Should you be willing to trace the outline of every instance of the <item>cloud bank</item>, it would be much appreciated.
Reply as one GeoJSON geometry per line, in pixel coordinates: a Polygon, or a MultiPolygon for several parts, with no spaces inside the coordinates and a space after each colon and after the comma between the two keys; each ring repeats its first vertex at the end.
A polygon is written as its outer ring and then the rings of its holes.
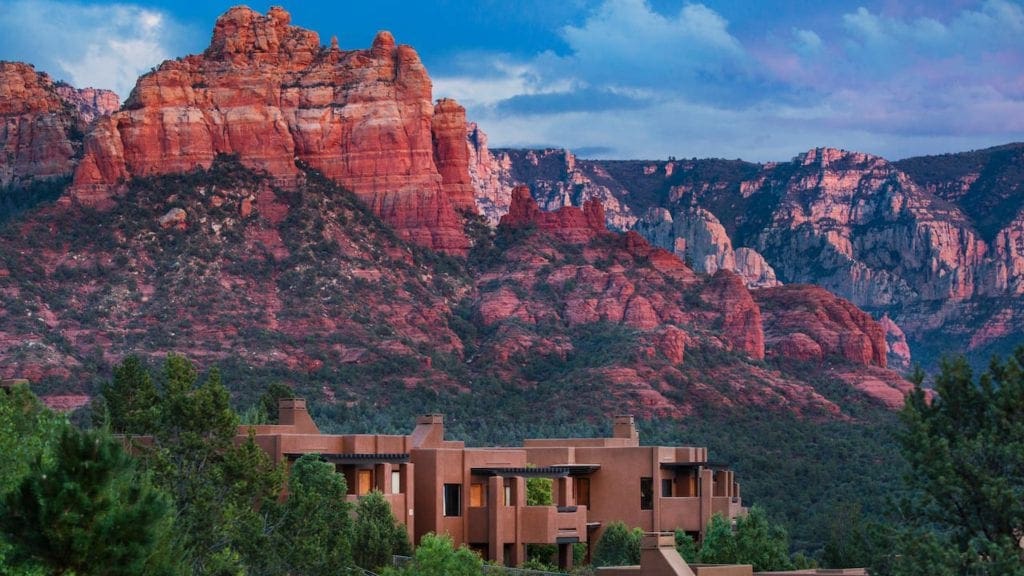
{"type": "Polygon", "coordinates": [[[78,87],[94,87],[114,90],[123,98],[127,97],[139,76],[164,60],[181,54],[179,50],[192,33],[163,11],[127,4],[90,5],[81,3],[49,0],[0,0],[0,53],[6,59],[26,61],[57,78],[65,80],[78,87]]]}
{"type": "Polygon", "coordinates": [[[822,15],[796,26],[779,21],[737,30],[723,14],[703,4],[685,4],[673,13],[659,13],[645,0],[604,0],[579,23],[565,26],[558,32],[568,49],[560,54],[549,51],[516,60],[505,54],[477,54],[458,71],[436,79],[435,94],[459,98],[498,146],[552,145],[601,150],[604,157],[647,158],[710,156],[781,161],[812,147],[828,145],[877,153],[891,158],[976,148],[1024,138],[1024,7],[1014,0],[989,0],[938,13],[922,2],[899,14],[836,3],[822,15]]]}

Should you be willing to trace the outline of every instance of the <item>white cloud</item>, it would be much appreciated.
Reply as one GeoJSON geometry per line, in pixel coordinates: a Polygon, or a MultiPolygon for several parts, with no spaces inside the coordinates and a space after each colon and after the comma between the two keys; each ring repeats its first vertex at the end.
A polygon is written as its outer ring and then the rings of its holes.
{"type": "Polygon", "coordinates": [[[814,55],[820,52],[823,46],[823,42],[820,36],[812,30],[799,29],[795,28],[792,31],[794,39],[794,49],[799,53],[806,55],[814,55]]]}
{"type": "Polygon", "coordinates": [[[184,43],[191,39],[191,34],[163,12],[130,4],[89,5],[76,2],[55,0],[0,0],[0,47],[4,58],[23,60],[33,64],[39,69],[79,87],[89,86],[112,89],[124,98],[129,94],[138,76],[168,58],[179,55],[184,43]]]}

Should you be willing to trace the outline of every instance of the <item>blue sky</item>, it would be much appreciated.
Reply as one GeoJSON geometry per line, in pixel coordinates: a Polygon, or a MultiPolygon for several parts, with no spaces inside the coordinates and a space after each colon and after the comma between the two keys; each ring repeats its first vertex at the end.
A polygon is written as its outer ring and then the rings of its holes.
{"type": "MultiPolygon", "coordinates": [[[[286,4],[294,24],[318,31],[325,45],[336,34],[343,49],[366,48],[379,28],[391,30],[399,42],[415,46],[433,76],[435,97],[456,97],[489,135],[492,147],[568,147],[582,156],[612,158],[719,157],[759,161],[784,160],[813,147],[830,146],[873,153],[895,159],[915,155],[959,151],[1024,140],[1024,0],[953,0],[789,1],[709,0],[703,3],[665,0],[392,1],[300,1],[286,4]]],[[[112,88],[126,96],[138,75],[167,58],[202,51],[218,15],[235,3],[156,0],[120,3],[52,0],[0,0],[0,59],[23,60],[72,84],[112,88]]],[[[262,11],[279,2],[250,2],[249,6],[262,11]]]]}

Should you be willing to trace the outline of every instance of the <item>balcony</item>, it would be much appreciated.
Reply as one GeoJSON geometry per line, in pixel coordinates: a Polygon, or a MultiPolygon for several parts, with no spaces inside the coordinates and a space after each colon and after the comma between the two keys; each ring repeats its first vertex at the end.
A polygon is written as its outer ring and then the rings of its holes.
{"type": "Polygon", "coordinates": [[[699,531],[703,529],[701,521],[701,505],[699,497],[663,497],[656,500],[660,508],[660,525],[656,528],[661,531],[672,531],[678,527],[686,531],[699,531]]]}
{"type": "MultiPolygon", "coordinates": [[[[561,508],[553,506],[533,506],[517,507],[500,506],[497,511],[497,523],[502,527],[503,543],[515,542],[515,533],[521,534],[521,543],[553,543],[579,541],[586,541],[587,510],[585,506],[561,508]],[[517,520],[522,524],[517,527],[517,520]]],[[[475,507],[469,509],[469,543],[481,543],[490,541],[490,507],[475,507]]]]}

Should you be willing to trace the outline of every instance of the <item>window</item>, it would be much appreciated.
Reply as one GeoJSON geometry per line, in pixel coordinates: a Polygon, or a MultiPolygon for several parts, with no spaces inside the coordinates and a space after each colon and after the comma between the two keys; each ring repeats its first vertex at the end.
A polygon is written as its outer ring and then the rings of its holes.
{"type": "Polygon", "coordinates": [[[373,482],[373,471],[369,469],[361,469],[357,471],[357,495],[363,495],[367,494],[372,490],[373,482]]]}
{"type": "Polygon", "coordinates": [[[576,505],[590,507],[590,478],[576,477],[575,480],[576,505]]]}
{"type": "Polygon", "coordinates": [[[661,497],[673,497],[673,479],[661,479],[661,497]]]}
{"type": "Polygon", "coordinates": [[[443,501],[444,516],[449,517],[456,517],[461,516],[461,484],[444,484],[443,501]]]}
{"type": "Polygon", "coordinates": [[[471,483],[470,500],[469,507],[485,507],[487,504],[487,491],[486,486],[482,483],[471,483]]]}
{"type": "Polygon", "coordinates": [[[400,471],[391,471],[391,494],[401,494],[401,476],[400,471]]]}
{"type": "Polygon", "coordinates": [[[653,477],[642,477],[640,480],[640,506],[642,510],[649,510],[653,509],[653,477]]]}
{"type": "Polygon", "coordinates": [[[504,484],[504,506],[512,506],[512,493],[510,484],[504,484]]]}

